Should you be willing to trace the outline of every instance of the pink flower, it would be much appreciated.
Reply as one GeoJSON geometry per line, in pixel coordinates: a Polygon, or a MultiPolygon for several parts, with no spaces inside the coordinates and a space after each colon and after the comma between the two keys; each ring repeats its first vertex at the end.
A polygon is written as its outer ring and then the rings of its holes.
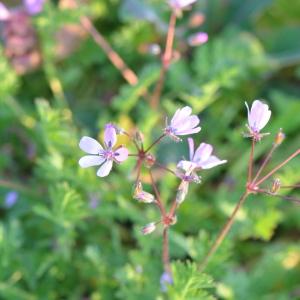
{"type": "Polygon", "coordinates": [[[191,46],[198,46],[203,44],[207,42],[208,40],[208,34],[204,32],[199,32],[195,34],[194,34],[188,38],[188,44],[191,46]]]}
{"type": "Polygon", "coordinates": [[[213,149],[212,145],[204,143],[201,143],[194,153],[194,142],[192,138],[189,138],[188,141],[189,145],[190,159],[189,161],[184,160],[180,161],[177,165],[177,167],[185,171],[187,176],[188,175],[190,174],[194,171],[200,169],[209,169],[227,162],[226,160],[221,160],[217,157],[213,155],[212,156],[213,149]]]}
{"type": "Polygon", "coordinates": [[[169,0],[168,2],[172,9],[176,10],[174,11],[178,11],[182,10],[182,9],[187,7],[197,1],[198,0],[169,0]]]}
{"type": "Polygon", "coordinates": [[[103,148],[98,141],[92,138],[85,136],[81,138],[79,145],[80,149],[91,155],[87,155],[82,157],[79,161],[79,165],[83,168],[88,168],[86,167],[101,165],[97,172],[97,176],[102,177],[107,176],[110,172],[112,168],[113,162],[120,163],[126,160],[128,156],[128,150],[123,146],[118,147],[117,149],[113,150],[113,148],[117,141],[117,136],[116,131],[113,125],[107,124],[105,128],[104,139],[105,147],[103,148]]]}
{"type": "Polygon", "coordinates": [[[271,114],[271,112],[268,105],[263,103],[259,100],[255,100],[252,104],[251,109],[250,111],[247,103],[245,102],[246,108],[247,106],[248,116],[248,126],[249,132],[250,134],[246,136],[252,137],[257,141],[259,141],[264,134],[260,134],[260,130],[264,128],[268,122],[270,118],[271,114]]]}
{"type": "Polygon", "coordinates": [[[192,109],[188,106],[187,106],[177,110],[172,118],[169,126],[168,124],[164,130],[164,134],[168,135],[177,141],[181,140],[177,136],[183,135],[187,135],[195,133],[198,133],[201,129],[201,127],[197,126],[200,122],[200,119],[195,115],[191,115],[192,111],[192,109]]]}
{"type": "Polygon", "coordinates": [[[40,13],[42,11],[43,7],[45,1],[43,0],[23,0],[23,4],[26,10],[30,15],[34,15],[40,13]]]}

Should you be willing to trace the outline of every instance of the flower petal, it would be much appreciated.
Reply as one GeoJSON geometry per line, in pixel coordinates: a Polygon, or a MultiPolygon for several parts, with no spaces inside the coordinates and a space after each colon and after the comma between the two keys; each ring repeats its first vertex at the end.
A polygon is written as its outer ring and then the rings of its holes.
{"type": "Polygon", "coordinates": [[[212,145],[204,143],[201,143],[197,149],[196,149],[193,160],[195,163],[196,161],[198,165],[199,164],[206,161],[210,156],[212,153],[213,149],[212,145]]]}
{"type": "Polygon", "coordinates": [[[189,156],[191,161],[193,160],[194,152],[194,142],[192,138],[188,138],[189,152],[189,156]]]}
{"type": "Polygon", "coordinates": [[[197,166],[197,164],[191,161],[182,160],[178,162],[177,167],[178,168],[183,170],[188,173],[186,175],[191,173],[197,166]]]}
{"type": "Polygon", "coordinates": [[[183,130],[183,131],[176,132],[176,135],[188,135],[200,132],[201,131],[201,127],[195,127],[197,128],[183,130]]]}
{"type": "Polygon", "coordinates": [[[177,124],[181,123],[181,122],[189,116],[192,112],[192,111],[191,107],[187,106],[186,106],[181,109],[178,109],[174,115],[171,121],[171,126],[173,127],[177,127],[177,124]]]}
{"type": "Polygon", "coordinates": [[[122,162],[126,160],[128,157],[128,149],[125,147],[122,146],[120,147],[116,150],[114,152],[114,157],[118,162],[122,162]]]}
{"type": "Polygon", "coordinates": [[[85,136],[83,137],[82,137],[79,143],[79,147],[82,148],[80,149],[90,154],[99,154],[103,148],[99,143],[98,141],[90,137],[85,136]]]}
{"type": "Polygon", "coordinates": [[[83,156],[79,161],[79,165],[83,168],[85,168],[102,164],[105,160],[106,159],[102,157],[97,155],[86,155],[88,156],[83,156]]]}
{"type": "Polygon", "coordinates": [[[107,147],[110,148],[111,148],[116,144],[117,138],[115,127],[111,124],[107,124],[105,127],[104,137],[104,141],[107,147]]]}
{"type": "Polygon", "coordinates": [[[26,9],[29,14],[34,15],[40,13],[42,11],[44,3],[44,0],[23,0],[23,3],[26,9]]]}
{"type": "Polygon", "coordinates": [[[271,111],[269,109],[269,105],[265,104],[259,100],[255,100],[252,105],[250,113],[248,116],[248,120],[250,128],[254,130],[259,132],[263,127],[265,127],[269,120],[271,115],[271,111]]]}
{"type": "Polygon", "coordinates": [[[5,21],[9,19],[11,14],[10,13],[6,6],[2,3],[0,1],[0,21],[5,21]]]}
{"type": "Polygon", "coordinates": [[[219,165],[223,164],[227,162],[227,160],[220,160],[218,157],[214,156],[210,156],[206,161],[202,162],[201,163],[201,164],[197,166],[200,167],[203,169],[209,169],[219,165]]]}
{"type": "Polygon", "coordinates": [[[110,172],[112,168],[113,162],[112,160],[108,160],[98,169],[97,174],[98,175],[96,176],[103,177],[107,176],[110,172]]]}

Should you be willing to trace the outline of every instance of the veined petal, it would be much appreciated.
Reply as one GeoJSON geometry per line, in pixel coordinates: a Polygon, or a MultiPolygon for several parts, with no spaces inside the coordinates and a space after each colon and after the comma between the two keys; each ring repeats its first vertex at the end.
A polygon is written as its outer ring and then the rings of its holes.
{"type": "Polygon", "coordinates": [[[223,164],[227,162],[227,160],[221,160],[217,157],[212,155],[213,156],[211,156],[205,161],[199,163],[198,166],[199,167],[201,167],[203,169],[209,169],[219,165],[223,164]]]}
{"type": "Polygon", "coordinates": [[[191,161],[193,160],[194,152],[194,142],[192,138],[188,138],[189,152],[189,156],[191,161]]]}
{"type": "Polygon", "coordinates": [[[188,135],[200,132],[201,131],[201,127],[195,127],[197,128],[183,130],[183,131],[176,132],[176,135],[188,135]]]}
{"type": "Polygon", "coordinates": [[[197,167],[197,164],[191,161],[182,160],[178,162],[177,167],[178,168],[183,170],[189,174],[197,167]]]}
{"type": "Polygon", "coordinates": [[[178,109],[175,114],[173,118],[171,120],[171,126],[173,127],[177,127],[177,124],[179,124],[192,113],[192,111],[191,107],[187,106],[186,106],[181,109],[178,109]]]}
{"type": "Polygon", "coordinates": [[[110,172],[112,168],[113,162],[112,160],[108,160],[98,169],[97,174],[97,176],[102,177],[103,177],[107,176],[110,172]]]}
{"type": "Polygon", "coordinates": [[[201,143],[197,149],[196,150],[193,159],[193,161],[197,163],[198,164],[204,162],[209,158],[212,153],[213,149],[212,145],[204,143],[201,143]]]}
{"type": "Polygon", "coordinates": [[[105,127],[104,137],[104,141],[106,145],[108,148],[112,148],[116,143],[117,139],[116,131],[113,125],[111,124],[107,124],[105,127]]]}
{"type": "Polygon", "coordinates": [[[128,157],[128,149],[126,147],[122,146],[120,147],[114,151],[114,157],[118,162],[122,162],[126,160],[128,157]]]}
{"type": "Polygon", "coordinates": [[[183,131],[187,129],[191,129],[195,127],[200,123],[200,119],[195,115],[193,115],[186,117],[186,118],[176,125],[179,130],[179,131],[183,131]]]}
{"type": "Polygon", "coordinates": [[[248,120],[250,128],[256,131],[260,131],[266,125],[270,118],[271,114],[271,112],[267,104],[265,104],[259,100],[255,100],[252,105],[251,110],[249,115],[248,113],[248,120]]]}
{"type": "Polygon", "coordinates": [[[105,160],[106,159],[102,157],[97,155],[86,155],[88,156],[83,156],[79,161],[79,165],[83,168],[85,168],[93,166],[101,165],[105,160]]]}
{"type": "Polygon", "coordinates": [[[99,143],[98,141],[90,137],[85,136],[83,137],[82,137],[79,143],[79,148],[87,153],[92,154],[99,154],[103,148],[99,143]]]}

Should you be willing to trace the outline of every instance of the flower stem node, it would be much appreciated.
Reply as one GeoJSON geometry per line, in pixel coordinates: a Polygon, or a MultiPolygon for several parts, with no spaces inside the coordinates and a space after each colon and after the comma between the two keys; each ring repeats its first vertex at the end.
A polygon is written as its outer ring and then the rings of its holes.
{"type": "Polygon", "coordinates": [[[164,217],[163,221],[163,225],[166,227],[168,227],[176,224],[177,222],[177,216],[175,215],[168,215],[164,217]]]}
{"type": "Polygon", "coordinates": [[[152,222],[148,224],[143,227],[141,231],[143,235],[147,235],[153,233],[151,232],[155,231],[156,227],[156,224],[153,222],[152,222]]]}
{"type": "Polygon", "coordinates": [[[259,187],[254,183],[250,182],[252,183],[247,184],[246,188],[249,194],[255,194],[259,191],[259,187]]]}

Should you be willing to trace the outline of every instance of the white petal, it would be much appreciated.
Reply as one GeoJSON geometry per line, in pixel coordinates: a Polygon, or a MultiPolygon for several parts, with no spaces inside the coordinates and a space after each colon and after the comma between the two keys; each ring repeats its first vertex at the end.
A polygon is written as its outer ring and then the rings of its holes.
{"type": "Polygon", "coordinates": [[[269,105],[265,104],[259,100],[255,100],[252,105],[249,117],[248,118],[250,128],[254,130],[259,131],[264,127],[265,127],[269,120],[271,115],[271,111],[269,109],[269,105]]]}
{"type": "Polygon", "coordinates": [[[177,168],[184,170],[184,171],[188,173],[186,175],[191,173],[197,166],[198,165],[190,161],[181,160],[183,161],[181,161],[177,164],[177,168]]]}
{"type": "Polygon", "coordinates": [[[86,155],[88,156],[83,156],[79,161],[79,165],[83,168],[91,167],[92,166],[96,166],[102,164],[105,160],[106,159],[102,157],[97,155],[86,155]]]}
{"type": "Polygon", "coordinates": [[[98,175],[96,176],[103,177],[107,176],[110,172],[112,168],[113,162],[112,160],[108,160],[98,169],[97,174],[98,175]]]}
{"type": "Polygon", "coordinates": [[[201,143],[198,148],[197,148],[195,152],[193,161],[198,163],[199,164],[208,160],[208,159],[212,153],[213,149],[212,145],[204,143],[201,143]]]}
{"type": "Polygon", "coordinates": [[[215,156],[211,156],[204,162],[200,162],[202,163],[198,164],[198,167],[201,167],[203,169],[209,169],[219,165],[223,164],[227,162],[227,160],[221,160],[215,156]]]}
{"type": "Polygon", "coordinates": [[[0,21],[5,21],[9,19],[10,17],[10,13],[6,6],[2,3],[0,1],[0,21]]]}
{"type": "Polygon", "coordinates": [[[83,137],[82,137],[79,143],[79,148],[87,153],[92,154],[99,154],[103,148],[99,143],[98,141],[90,137],[85,136],[83,137]]]}
{"type": "Polygon", "coordinates": [[[194,142],[192,138],[188,138],[189,152],[190,159],[191,161],[193,160],[194,152],[194,142]]]}
{"type": "Polygon", "coordinates": [[[112,124],[107,124],[104,133],[104,141],[106,145],[108,148],[112,148],[116,143],[117,139],[116,131],[112,124]]]}
{"type": "Polygon", "coordinates": [[[177,127],[177,124],[180,124],[182,120],[185,120],[192,112],[192,111],[191,107],[187,106],[186,106],[181,109],[177,110],[174,116],[171,121],[171,126],[173,127],[177,127]]]}
{"type": "Polygon", "coordinates": [[[117,162],[122,162],[126,160],[128,157],[128,149],[122,146],[120,147],[114,151],[114,156],[115,160],[119,161],[117,162]]]}

